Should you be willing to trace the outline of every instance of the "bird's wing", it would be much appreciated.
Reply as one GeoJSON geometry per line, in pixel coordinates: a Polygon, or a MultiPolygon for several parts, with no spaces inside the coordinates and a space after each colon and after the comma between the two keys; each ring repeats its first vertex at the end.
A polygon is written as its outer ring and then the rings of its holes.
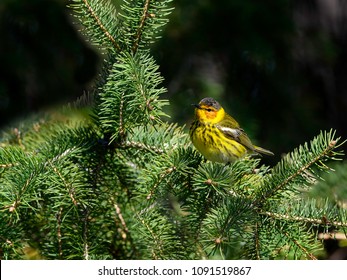
{"type": "Polygon", "coordinates": [[[216,126],[226,137],[236,141],[243,145],[250,150],[254,151],[255,149],[249,138],[242,128],[240,128],[238,124],[235,120],[230,117],[232,119],[226,119],[222,121],[218,124],[216,126]]]}

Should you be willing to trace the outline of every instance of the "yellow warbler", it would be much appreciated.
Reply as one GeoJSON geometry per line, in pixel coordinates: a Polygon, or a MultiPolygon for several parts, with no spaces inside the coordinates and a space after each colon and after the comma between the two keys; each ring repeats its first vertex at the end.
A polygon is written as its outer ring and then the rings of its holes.
{"type": "Polygon", "coordinates": [[[263,148],[253,145],[250,139],[235,119],[230,116],[217,101],[210,97],[206,97],[199,102],[199,104],[194,104],[195,108],[195,119],[190,128],[190,137],[192,142],[198,151],[207,159],[214,162],[229,163],[248,154],[258,154],[273,155],[272,152],[263,148]]]}

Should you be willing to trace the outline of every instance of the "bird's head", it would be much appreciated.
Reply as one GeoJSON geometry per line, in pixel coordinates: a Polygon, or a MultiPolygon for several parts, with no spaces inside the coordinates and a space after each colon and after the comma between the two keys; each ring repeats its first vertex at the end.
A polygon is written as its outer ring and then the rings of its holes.
{"type": "Polygon", "coordinates": [[[210,123],[217,123],[224,119],[225,113],[225,112],[223,108],[216,100],[210,97],[207,97],[202,99],[199,103],[200,104],[193,104],[194,107],[195,105],[195,115],[197,119],[201,122],[210,123]]]}

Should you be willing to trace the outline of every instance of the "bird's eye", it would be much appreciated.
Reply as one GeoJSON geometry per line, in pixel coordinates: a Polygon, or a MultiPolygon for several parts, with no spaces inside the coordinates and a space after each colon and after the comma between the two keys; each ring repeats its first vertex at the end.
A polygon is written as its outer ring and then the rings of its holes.
{"type": "Polygon", "coordinates": [[[213,109],[207,108],[206,111],[211,112],[212,110],[213,109]]]}

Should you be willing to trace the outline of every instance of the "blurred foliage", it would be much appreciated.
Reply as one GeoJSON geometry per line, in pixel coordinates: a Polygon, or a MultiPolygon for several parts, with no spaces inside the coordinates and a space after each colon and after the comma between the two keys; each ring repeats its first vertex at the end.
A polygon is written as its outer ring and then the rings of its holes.
{"type": "Polygon", "coordinates": [[[319,181],[310,192],[309,195],[315,198],[322,198],[326,199],[327,198],[343,208],[347,208],[347,172],[346,174],[347,166],[347,160],[342,163],[335,163],[331,165],[331,169],[335,172],[327,173],[322,175],[323,180],[319,181]]]}
{"type": "MultiPolygon", "coordinates": [[[[167,109],[172,121],[190,125],[193,114],[191,105],[206,96],[214,97],[237,119],[255,142],[274,151],[276,155],[271,161],[276,162],[281,155],[325,129],[336,128],[339,135],[347,137],[345,112],[347,107],[346,80],[347,33],[346,26],[347,14],[346,3],[340,1],[238,0],[213,1],[209,0],[193,1],[175,0],[175,9],[170,18],[170,22],[152,52],[161,68],[169,94],[163,97],[169,99],[171,104],[167,109]]],[[[67,0],[43,1],[3,0],[0,4],[0,59],[1,63],[0,88],[0,127],[5,125],[13,118],[59,102],[73,100],[83,92],[94,78],[101,58],[77,33],[66,11],[67,0]]]]}
{"type": "Polygon", "coordinates": [[[59,0],[50,1],[38,0],[25,1],[21,0],[1,0],[0,5],[0,59],[1,63],[0,76],[0,127],[8,124],[12,119],[27,115],[32,112],[61,103],[74,100],[81,95],[92,79],[96,75],[98,58],[97,54],[82,40],[70,21],[66,8],[67,1],[59,0]]]}

